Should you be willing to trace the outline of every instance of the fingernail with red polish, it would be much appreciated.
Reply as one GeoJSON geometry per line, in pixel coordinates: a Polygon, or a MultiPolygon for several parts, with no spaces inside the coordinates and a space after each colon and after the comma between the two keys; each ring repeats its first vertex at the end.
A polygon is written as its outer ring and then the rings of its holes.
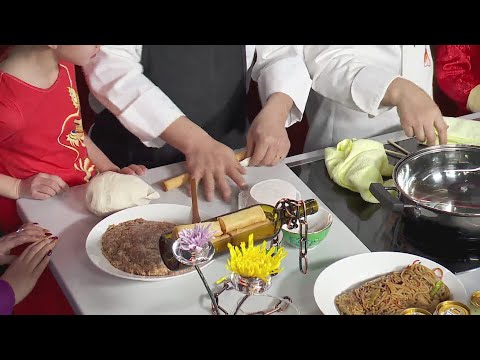
{"type": "Polygon", "coordinates": [[[39,225],[40,224],[36,222],[32,223],[35,225],[39,225]]]}
{"type": "Polygon", "coordinates": [[[49,250],[47,254],[49,256],[53,255],[52,254],[52,250],[49,250]]]}
{"type": "Polygon", "coordinates": [[[58,238],[59,237],[55,236],[50,239],[54,240],[57,240],[58,238]]]}
{"type": "Polygon", "coordinates": [[[53,233],[46,232],[45,235],[47,236],[51,236],[52,234],[53,233]]]}

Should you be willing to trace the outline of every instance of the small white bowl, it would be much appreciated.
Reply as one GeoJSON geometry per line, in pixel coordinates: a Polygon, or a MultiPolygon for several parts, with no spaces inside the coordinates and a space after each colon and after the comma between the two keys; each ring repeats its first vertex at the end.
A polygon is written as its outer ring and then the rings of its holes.
{"type": "Polygon", "coordinates": [[[298,190],[290,183],[283,180],[277,179],[270,179],[268,180],[262,181],[252,186],[249,191],[247,201],[247,206],[252,206],[258,204],[267,204],[273,206],[275,206],[279,200],[283,198],[287,198],[295,200],[300,200],[300,194],[298,190]]]}

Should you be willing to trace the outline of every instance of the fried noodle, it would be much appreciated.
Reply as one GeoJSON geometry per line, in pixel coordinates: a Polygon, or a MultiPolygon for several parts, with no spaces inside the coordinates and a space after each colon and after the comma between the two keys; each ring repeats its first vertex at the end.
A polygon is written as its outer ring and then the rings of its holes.
{"type": "Polygon", "coordinates": [[[341,314],[350,315],[389,315],[398,314],[402,311],[408,308],[420,308],[425,309],[433,313],[438,303],[450,299],[451,293],[448,287],[442,282],[440,277],[435,273],[441,269],[432,270],[418,263],[413,263],[401,271],[392,272],[370,281],[357,288],[341,294],[335,297],[335,302],[341,314]]]}

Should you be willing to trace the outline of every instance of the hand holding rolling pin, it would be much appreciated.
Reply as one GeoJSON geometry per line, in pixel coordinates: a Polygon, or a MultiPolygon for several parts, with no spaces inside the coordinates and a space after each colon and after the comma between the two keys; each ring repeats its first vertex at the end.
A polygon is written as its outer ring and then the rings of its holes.
{"type": "Polygon", "coordinates": [[[202,149],[197,151],[193,151],[189,154],[185,154],[187,161],[186,163],[188,172],[166,180],[162,182],[162,187],[165,192],[179,187],[188,184],[192,174],[195,179],[202,179],[203,183],[205,196],[208,201],[212,201],[214,196],[215,186],[217,186],[221,193],[224,200],[229,201],[231,194],[231,190],[226,178],[226,176],[230,177],[236,184],[239,188],[243,188],[247,185],[244,179],[245,169],[238,163],[246,158],[246,150],[241,151],[236,154],[228,147],[212,139],[213,144],[203,144],[202,149]]]}

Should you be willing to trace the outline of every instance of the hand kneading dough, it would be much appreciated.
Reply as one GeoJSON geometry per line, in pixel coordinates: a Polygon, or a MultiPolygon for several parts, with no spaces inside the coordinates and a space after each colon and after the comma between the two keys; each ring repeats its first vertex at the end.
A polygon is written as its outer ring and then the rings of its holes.
{"type": "Polygon", "coordinates": [[[159,194],[140,178],[134,175],[119,174],[119,173],[108,171],[94,177],[89,183],[86,194],[86,200],[87,208],[93,213],[98,216],[104,216],[123,209],[139,205],[147,205],[151,200],[159,198],[159,194]]]}

